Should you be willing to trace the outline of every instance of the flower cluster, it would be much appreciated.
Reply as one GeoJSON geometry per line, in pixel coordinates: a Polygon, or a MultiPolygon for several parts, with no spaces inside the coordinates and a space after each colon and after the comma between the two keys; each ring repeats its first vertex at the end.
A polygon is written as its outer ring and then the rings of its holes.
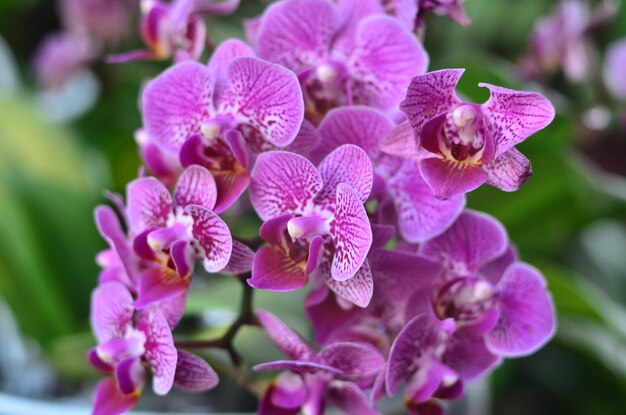
{"type": "Polygon", "coordinates": [[[375,414],[378,400],[398,395],[401,385],[410,414],[441,413],[441,401],[460,397],[465,383],[489,373],[505,358],[528,355],[544,345],[555,332],[554,307],[540,271],[520,261],[502,225],[491,216],[465,209],[465,195],[485,183],[505,191],[516,191],[532,174],[530,161],[514,147],[548,125],[555,115],[551,103],[538,93],[512,90],[484,83],[491,96],[483,105],[462,100],[454,91],[463,71],[456,68],[427,72],[428,55],[412,30],[424,30],[424,12],[444,13],[461,23],[468,23],[460,1],[284,0],[272,3],[262,15],[245,23],[250,43],[232,38],[218,45],[207,64],[196,62],[202,50],[203,23],[187,2],[177,0],[171,5],[153,1],[141,18],[142,33],[150,50],[119,58],[172,57],[177,63],[149,82],[141,95],[143,126],[136,134],[146,171],[128,185],[125,199],[113,197],[123,223],[113,209],[103,206],[96,209],[96,223],[111,248],[97,256],[103,271],[92,299],[92,324],[98,343],[88,357],[93,366],[111,375],[98,385],[94,405],[97,414],[118,414],[132,408],[150,371],[155,393],[166,394],[173,385],[196,392],[217,386],[217,375],[204,360],[183,350],[190,343],[175,343],[172,333],[182,316],[196,261],[209,273],[233,274],[244,283],[247,302],[253,289],[280,292],[309,289],[304,306],[317,346],[310,345],[272,314],[263,310],[239,318],[224,338],[197,344],[228,349],[236,357],[230,341],[242,324],[259,324],[288,359],[256,365],[255,370],[280,371],[259,402],[260,414],[323,414],[328,404],[347,414],[375,414]],[[219,215],[234,206],[240,215],[251,209],[263,220],[257,243],[243,244],[219,215]]]}

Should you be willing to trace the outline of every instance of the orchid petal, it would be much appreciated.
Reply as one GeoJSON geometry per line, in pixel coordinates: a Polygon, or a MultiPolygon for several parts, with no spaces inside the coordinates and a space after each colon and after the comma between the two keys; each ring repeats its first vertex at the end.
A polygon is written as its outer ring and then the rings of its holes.
{"type": "Polygon", "coordinates": [[[145,384],[146,371],[139,358],[133,357],[134,358],[129,358],[122,361],[117,365],[115,373],[117,382],[121,392],[127,395],[141,390],[145,384]]]}
{"type": "Polygon", "coordinates": [[[270,312],[263,310],[258,310],[257,316],[261,325],[275,345],[285,354],[293,359],[301,359],[305,360],[310,358],[313,354],[313,350],[294,332],[284,323],[270,312]]]}
{"type": "Polygon", "coordinates": [[[485,183],[488,178],[487,174],[479,167],[472,165],[436,158],[427,158],[420,161],[419,165],[422,176],[433,192],[436,197],[440,199],[449,199],[455,196],[470,192],[485,183]]]}
{"type": "Polygon", "coordinates": [[[236,11],[240,4],[240,0],[195,0],[193,12],[200,14],[208,14],[216,16],[227,15],[232,13],[236,11]]]}
{"type": "Polygon", "coordinates": [[[286,371],[279,374],[273,383],[274,390],[271,399],[274,405],[284,408],[300,408],[305,402],[308,396],[308,391],[302,376],[293,372],[286,371]]]}
{"type": "Polygon", "coordinates": [[[289,213],[288,213],[267,220],[261,225],[259,234],[262,239],[272,245],[280,247],[285,245],[286,241],[285,241],[288,223],[295,216],[289,213]]]}
{"type": "Polygon", "coordinates": [[[485,335],[486,345],[491,352],[500,356],[512,357],[528,355],[541,347],[552,338],[556,329],[554,306],[550,295],[547,291],[544,278],[537,269],[526,264],[517,262],[509,267],[497,285],[500,313],[500,318],[494,329],[485,335]]]}
{"type": "Polygon", "coordinates": [[[352,92],[355,103],[384,108],[392,108],[397,106],[399,101],[404,98],[412,77],[425,72],[428,64],[428,56],[423,47],[412,33],[405,29],[399,21],[389,16],[381,15],[366,17],[357,27],[356,42],[356,48],[349,61],[353,73],[352,86],[352,92]]]}
{"type": "Polygon", "coordinates": [[[203,250],[203,263],[206,271],[211,273],[220,271],[228,264],[232,251],[232,237],[229,229],[225,222],[216,214],[210,210],[201,206],[191,205],[186,207],[186,211],[193,219],[192,234],[195,239],[203,250]]]}
{"type": "Polygon", "coordinates": [[[164,227],[167,223],[169,216],[172,212],[172,201],[170,193],[165,186],[154,177],[137,178],[127,185],[127,212],[130,228],[137,234],[149,228],[157,228],[164,227]]]}
{"type": "Polygon", "coordinates": [[[322,191],[316,196],[316,204],[333,206],[335,204],[338,192],[338,186],[341,184],[349,185],[360,200],[360,204],[365,203],[371,191],[373,182],[373,172],[372,165],[367,153],[358,146],[351,144],[344,144],[333,151],[325,157],[318,167],[324,185],[322,191]]]}
{"type": "Polygon", "coordinates": [[[99,232],[113,250],[120,261],[129,277],[133,278],[137,272],[137,265],[135,257],[129,242],[121,227],[119,220],[113,209],[107,206],[98,206],[94,213],[95,219],[99,232]]]}
{"type": "Polygon", "coordinates": [[[418,162],[411,160],[406,160],[400,170],[388,183],[388,191],[395,204],[399,224],[398,229],[404,239],[412,243],[420,243],[439,235],[451,225],[461,212],[465,204],[465,197],[461,194],[445,200],[438,199],[434,196],[431,189],[421,176],[418,162]]]}
{"type": "Polygon", "coordinates": [[[208,63],[208,67],[211,72],[220,76],[225,76],[228,65],[235,59],[241,57],[255,57],[256,54],[252,48],[244,42],[238,39],[228,39],[220,44],[213,53],[208,63]]]}
{"type": "Polygon", "coordinates": [[[310,373],[312,374],[322,372],[336,375],[341,373],[341,371],[325,364],[308,361],[290,360],[278,360],[280,361],[269,362],[256,365],[251,368],[255,371],[282,371],[286,370],[301,374],[310,373]]]}
{"type": "Polygon", "coordinates": [[[359,197],[352,187],[344,183],[339,183],[336,192],[337,201],[335,213],[330,225],[330,233],[333,239],[335,250],[332,261],[331,274],[334,279],[341,281],[351,278],[363,264],[372,244],[372,232],[367,214],[359,197]]]}
{"type": "Polygon", "coordinates": [[[222,273],[231,274],[241,274],[251,271],[255,252],[245,244],[236,240],[233,240],[233,246],[231,256],[227,265],[221,271],[222,273]]]}
{"type": "Polygon", "coordinates": [[[464,71],[463,69],[446,69],[435,71],[414,77],[409,86],[405,100],[400,105],[400,109],[405,113],[410,124],[414,129],[416,139],[419,139],[419,134],[421,129],[425,122],[437,115],[445,112],[452,106],[460,101],[456,95],[455,90],[456,86],[464,71]]]}
{"type": "Polygon", "coordinates": [[[326,282],[329,288],[340,297],[357,306],[363,308],[367,307],[371,300],[373,293],[373,280],[370,268],[366,259],[355,274],[347,280],[336,280],[329,272],[326,276],[326,282]]]}
{"type": "Polygon", "coordinates": [[[149,83],[144,92],[142,100],[143,112],[143,123],[149,135],[154,138],[156,142],[170,151],[177,154],[184,142],[190,135],[200,133],[200,126],[210,117],[213,110],[213,93],[215,80],[214,76],[207,67],[196,62],[183,62],[172,67],[149,83]]]}
{"type": "Polygon", "coordinates": [[[358,386],[351,382],[337,381],[333,381],[327,392],[328,398],[332,404],[344,413],[348,415],[378,415],[381,413],[373,408],[369,400],[363,391],[358,386]]]}
{"type": "Polygon", "coordinates": [[[137,328],[146,334],[145,352],[144,357],[151,367],[153,376],[153,390],[158,395],[164,395],[168,393],[174,382],[176,368],[178,355],[173,339],[170,327],[164,316],[158,308],[151,308],[140,314],[137,324],[137,328]]]}
{"type": "Polygon", "coordinates": [[[98,383],[94,393],[93,408],[93,415],[121,415],[131,410],[135,405],[140,395],[136,393],[125,395],[120,389],[115,379],[111,378],[106,378],[98,383]]]}
{"type": "Polygon", "coordinates": [[[270,6],[263,15],[257,35],[257,47],[260,57],[280,64],[296,72],[310,66],[314,66],[319,60],[328,56],[330,46],[341,24],[340,17],[336,9],[332,3],[325,0],[296,0],[287,2],[279,2],[270,6]]]}
{"type": "Polygon", "coordinates": [[[551,123],[555,115],[555,111],[550,101],[538,93],[512,90],[480,82],[479,86],[488,88],[491,94],[489,100],[482,105],[483,111],[488,118],[491,132],[496,144],[496,159],[515,145],[520,143],[533,134],[541,130],[551,123]]]}
{"type": "Polygon", "coordinates": [[[179,295],[186,292],[189,287],[191,281],[187,278],[182,278],[174,271],[168,268],[159,266],[146,269],[139,275],[138,297],[134,304],[137,309],[142,309],[154,303],[162,301],[179,295]]]}
{"type": "Polygon", "coordinates": [[[334,343],[323,348],[318,355],[321,362],[335,368],[341,370],[341,379],[360,381],[364,379],[373,379],[383,368],[385,364],[385,360],[377,350],[372,346],[356,343],[341,342],[334,343]]]}
{"type": "Polygon", "coordinates": [[[171,257],[176,269],[177,274],[182,278],[188,278],[193,270],[195,256],[192,248],[188,241],[182,240],[178,240],[172,244],[170,251],[171,257]]]}
{"type": "Polygon", "coordinates": [[[227,68],[227,77],[228,87],[220,97],[219,111],[235,114],[239,117],[239,123],[248,125],[260,132],[266,141],[280,147],[290,144],[296,138],[304,117],[304,106],[302,92],[296,75],[284,67],[255,58],[243,57],[234,60],[227,68]]]}
{"type": "Polygon", "coordinates": [[[210,209],[214,209],[217,198],[217,188],[212,174],[204,167],[197,165],[187,167],[180,177],[176,186],[174,197],[174,202],[177,207],[185,207],[189,205],[199,205],[210,209]]]}
{"type": "Polygon", "coordinates": [[[442,362],[456,372],[462,381],[466,382],[483,376],[495,367],[501,363],[502,359],[490,352],[485,345],[484,336],[479,336],[469,335],[462,332],[455,332],[446,346],[446,350],[442,358],[442,362]]]}
{"type": "Polygon", "coordinates": [[[310,240],[308,257],[305,270],[305,273],[308,277],[321,263],[325,249],[324,250],[325,239],[319,235],[310,240]]]}
{"type": "Polygon", "coordinates": [[[217,374],[211,366],[203,359],[193,354],[184,351],[178,350],[178,354],[174,384],[178,387],[188,392],[203,392],[212,389],[218,385],[219,379],[217,374]]]}
{"type": "Polygon", "coordinates": [[[112,281],[101,285],[94,290],[92,294],[91,305],[91,326],[97,340],[100,343],[116,338],[123,338],[125,334],[132,324],[132,319],[134,310],[133,305],[133,299],[127,288],[119,282],[112,281]]]}
{"type": "Polygon", "coordinates": [[[505,230],[499,222],[489,215],[473,211],[465,211],[449,229],[441,235],[424,243],[420,246],[419,253],[425,256],[441,262],[448,269],[453,270],[459,274],[475,272],[480,266],[502,255],[508,247],[508,238],[505,230]]]}
{"type": "Polygon", "coordinates": [[[520,152],[516,148],[511,148],[492,162],[487,164],[482,167],[487,174],[487,184],[495,187],[501,190],[509,192],[515,191],[530,178],[533,174],[530,161],[520,152]]]}
{"type": "Polygon", "coordinates": [[[414,133],[413,128],[407,120],[398,125],[386,135],[382,139],[380,143],[380,149],[384,152],[388,154],[405,158],[410,158],[416,156],[418,151],[418,142],[416,142],[416,136],[414,133]]]}
{"type": "Polygon", "coordinates": [[[287,408],[276,405],[273,402],[273,398],[276,391],[276,385],[272,383],[267,389],[261,400],[257,411],[258,415],[298,415],[300,412],[300,407],[294,408],[287,408]]]}
{"type": "Polygon", "coordinates": [[[258,158],[252,173],[252,178],[250,186],[250,196],[251,202],[257,213],[264,221],[287,213],[302,213],[318,192],[322,189],[323,183],[319,171],[305,158],[296,154],[279,151],[274,151],[261,154],[258,158]]]}
{"type": "Polygon", "coordinates": [[[295,261],[282,251],[271,247],[264,246],[258,250],[253,260],[252,277],[248,279],[248,284],[254,288],[275,291],[290,291],[302,288],[308,283],[308,278],[304,271],[302,264],[295,261]]]}

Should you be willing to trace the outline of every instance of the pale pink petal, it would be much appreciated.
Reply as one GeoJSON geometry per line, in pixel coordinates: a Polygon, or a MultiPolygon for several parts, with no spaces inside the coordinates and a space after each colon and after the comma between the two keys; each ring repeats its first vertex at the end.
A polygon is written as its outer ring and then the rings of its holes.
{"type": "Polygon", "coordinates": [[[143,177],[135,180],[128,184],[127,189],[127,214],[130,227],[135,234],[137,234],[147,229],[165,227],[168,219],[172,212],[172,199],[170,194],[166,187],[154,177],[143,177]]]}
{"type": "Polygon", "coordinates": [[[161,395],[167,394],[170,390],[174,382],[176,368],[178,355],[173,339],[170,327],[166,319],[158,308],[153,307],[140,314],[137,324],[137,328],[145,333],[146,337],[145,350],[144,358],[149,364],[152,370],[153,378],[153,389],[156,394],[161,395]]]}
{"type": "Polygon", "coordinates": [[[191,205],[186,207],[186,211],[193,219],[192,233],[194,238],[202,249],[203,264],[207,272],[211,273],[220,271],[228,264],[232,251],[232,237],[229,229],[225,222],[216,214],[212,211],[201,206],[191,205]]]}
{"type": "Polygon", "coordinates": [[[239,274],[251,271],[255,252],[245,244],[236,240],[233,240],[233,245],[231,257],[226,267],[221,270],[222,273],[231,274],[239,274]]]}
{"type": "Polygon", "coordinates": [[[322,349],[318,355],[321,362],[337,369],[339,369],[342,373],[340,377],[345,380],[361,381],[365,379],[372,380],[384,367],[385,361],[382,355],[372,346],[364,344],[345,342],[338,342],[327,346],[322,349]]]}
{"type": "Polygon", "coordinates": [[[491,94],[489,100],[482,105],[484,113],[488,119],[490,132],[496,144],[496,158],[503,154],[515,145],[523,141],[533,134],[541,130],[551,123],[555,115],[555,110],[550,101],[537,92],[516,91],[481,82],[479,86],[488,88],[491,94]]]}
{"type": "Polygon", "coordinates": [[[530,178],[533,174],[530,161],[521,153],[516,148],[511,148],[492,162],[487,164],[482,167],[487,174],[487,184],[495,187],[501,190],[509,192],[515,191],[530,178]]]}
{"type": "Polygon", "coordinates": [[[235,59],[241,57],[255,57],[256,55],[253,49],[244,42],[238,39],[228,39],[220,44],[213,53],[208,63],[209,70],[214,74],[221,76],[225,75],[228,65],[235,59]]]}
{"type": "Polygon", "coordinates": [[[380,149],[384,152],[388,154],[405,158],[416,157],[418,150],[418,141],[411,126],[407,120],[398,125],[386,135],[382,139],[380,143],[380,149]]]}
{"type": "Polygon", "coordinates": [[[183,62],[172,67],[149,83],[142,96],[143,118],[144,127],[153,139],[172,153],[178,153],[183,143],[190,135],[200,133],[200,126],[213,115],[213,94],[215,78],[209,69],[205,66],[195,62],[183,62]]]}
{"type": "Polygon", "coordinates": [[[94,212],[95,220],[98,230],[101,235],[107,242],[112,249],[115,255],[120,261],[129,277],[134,278],[137,273],[137,261],[131,245],[128,240],[122,228],[119,220],[113,209],[107,206],[98,206],[94,212]]]}
{"type": "Polygon", "coordinates": [[[204,167],[198,165],[194,165],[186,168],[180,177],[176,186],[174,197],[174,202],[177,207],[185,207],[188,205],[199,205],[210,209],[214,209],[217,198],[217,189],[215,181],[211,173],[204,167]]]}
{"type": "Polygon", "coordinates": [[[105,342],[111,339],[122,338],[131,326],[134,309],[133,306],[133,299],[127,288],[119,282],[112,281],[101,285],[93,291],[91,302],[91,326],[96,338],[99,343],[105,342]]]}
{"type": "Polygon", "coordinates": [[[330,233],[333,239],[335,250],[332,261],[331,272],[332,277],[337,280],[345,280],[351,278],[363,264],[372,244],[372,232],[367,214],[359,197],[352,187],[344,183],[339,183],[336,192],[337,201],[333,219],[330,225],[330,233]]]}
{"type": "Polygon", "coordinates": [[[367,259],[350,279],[340,281],[334,278],[328,273],[326,276],[326,282],[329,288],[336,294],[343,299],[359,307],[364,308],[368,306],[371,300],[373,293],[373,279],[367,259]]]}
{"type": "Polygon", "coordinates": [[[301,214],[307,206],[321,189],[323,184],[322,179],[317,169],[304,157],[291,153],[275,151],[261,154],[258,158],[252,173],[252,179],[250,185],[250,196],[251,202],[257,213],[264,221],[287,213],[301,214]]]}

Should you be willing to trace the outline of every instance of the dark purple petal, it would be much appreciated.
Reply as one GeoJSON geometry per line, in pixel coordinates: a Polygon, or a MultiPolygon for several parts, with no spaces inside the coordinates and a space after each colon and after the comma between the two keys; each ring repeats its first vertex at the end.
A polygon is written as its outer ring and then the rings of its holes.
{"type": "Polygon", "coordinates": [[[504,191],[511,192],[516,190],[530,178],[533,174],[530,161],[524,155],[514,148],[511,148],[492,162],[487,164],[482,167],[487,174],[487,184],[504,191]]]}
{"type": "Polygon", "coordinates": [[[362,106],[352,106],[333,109],[325,116],[319,127],[319,133],[321,137],[321,142],[314,155],[314,159],[321,159],[337,148],[345,144],[353,144],[364,150],[373,162],[377,159],[380,151],[379,146],[380,137],[389,133],[395,125],[384,113],[373,108],[362,106]]]}
{"type": "Polygon", "coordinates": [[[324,284],[312,290],[305,300],[305,310],[311,323],[314,335],[315,341],[320,344],[326,344],[340,332],[351,325],[362,313],[363,309],[355,307],[346,310],[337,303],[335,296],[331,294],[328,287],[324,284]]]}
{"type": "Polygon", "coordinates": [[[418,371],[415,372],[406,386],[405,394],[411,403],[419,403],[424,402],[431,398],[435,392],[439,389],[440,385],[452,385],[458,381],[458,377],[452,370],[441,363],[435,357],[430,356],[422,360],[422,364],[418,371]]]}
{"type": "Polygon", "coordinates": [[[308,360],[313,354],[312,349],[295,333],[284,323],[275,316],[267,311],[260,310],[256,312],[260,323],[270,338],[281,351],[293,359],[299,359],[308,360]]]}
{"type": "Polygon", "coordinates": [[[135,234],[137,234],[149,228],[158,228],[166,226],[168,218],[172,213],[172,199],[170,194],[166,187],[154,177],[138,178],[127,185],[127,213],[130,227],[135,234]]]}
{"type": "Polygon", "coordinates": [[[125,334],[131,327],[133,314],[134,310],[133,305],[133,299],[127,288],[119,282],[112,281],[101,285],[93,291],[91,301],[91,325],[95,336],[99,343],[100,343],[116,338],[123,338],[125,334]]]}
{"type": "Polygon", "coordinates": [[[435,116],[448,111],[452,106],[460,101],[456,95],[455,90],[456,86],[464,71],[463,69],[445,69],[417,76],[412,79],[407,92],[405,100],[401,103],[400,108],[406,115],[409,122],[415,132],[415,137],[419,140],[419,134],[424,123],[435,116]]]}
{"type": "Polygon", "coordinates": [[[281,250],[271,247],[261,247],[257,252],[254,258],[252,268],[252,277],[248,279],[248,284],[254,288],[275,291],[289,291],[299,289],[305,286],[308,282],[308,278],[301,263],[294,261],[291,257],[281,250]]]}
{"type": "Polygon", "coordinates": [[[219,379],[217,374],[209,364],[203,359],[193,354],[184,351],[178,350],[178,354],[174,384],[178,387],[188,392],[203,392],[211,389],[217,386],[219,379]]]}
{"type": "Polygon", "coordinates": [[[315,236],[311,241],[309,247],[309,252],[308,259],[306,264],[305,273],[308,277],[321,263],[323,259],[325,241],[323,237],[319,236],[315,236]]]}
{"type": "Polygon", "coordinates": [[[483,376],[491,370],[501,363],[502,359],[488,351],[485,345],[485,342],[482,336],[475,336],[466,334],[462,332],[455,332],[446,346],[446,350],[442,358],[442,363],[454,370],[463,381],[469,381],[483,376]]]}
{"type": "Polygon", "coordinates": [[[138,309],[142,309],[154,303],[158,302],[183,294],[188,290],[190,283],[189,278],[181,278],[177,272],[165,267],[158,266],[146,269],[139,276],[138,296],[133,305],[138,309]]]}
{"type": "Polygon", "coordinates": [[[479,167],[469,164],[437,158],[427,158],[420,161],[419,165],[422,176],[437,198],[446,199],[472,191],[482,185],[488,179],[488,175],[479,167]]]}
{"type": "Polygon", "coordinates": [[[98,206],[95,211],[95,220],[99,231],[101,235],[107,242],[121,262],[127,275],[132,278],[137,275],[137,262],[129,242],[124,232],[121,227],[119,220],[113,209],[107,206],[98,206]]]}
{"type": "Polygon", "coordinates": [[[203,263],[207,272],[217,272],[224,268],[228,263],[232,252],[232,238],[229,228],[223,220],[212,211],[201,206],[193,205],[185,207],[186,212],[190,214],[194,221],[192,229],[193,236],[203,250],[203,263]]]}
{"type": "Polygon", "coordinates": [[[153,390],[158,395],[164,395],[168,393],[172,386],[174,381],[178,355],[172,336],[171,330],[168,323],[160,310],[156,308],[152,308],[140,314],[137,324],[137,328],[146,334],[145,352],[144,357],[151,367],[153,376],[153,390]]]}
{"type": "Polygon", "coordinates": [[[96,346],[88,351],[87,358],[90,364],[95,368],[105,373],[110,374],[114,373],[114,367],[108,363],[103,361],[98,355],[96,346]]]}
{"type": "Polygon", "coordinates": [[[458,195],[446,200],[442,200],[435,197],[431,189],[422,177],[418,163],[413,160],[406,160],[398,173],[388,181],[388,191],[394,203],[398,218],[398,228],[400,233],[405,240],[412,243],[421,243],[440,234],[451,225],[461,212],[465,204],[465,199],[464,195],[458,195]]]}
{"type": "Polygon", "coordinates": [[[226,75],[229,87],[220,97],[218,108],[220,113],[230,113],[236,115],[239,123],[248,125],[260,132],[266,141],[277,146],[286,146],[294,140],[301,126],[304,115],[304,106],[302,94],[297,77],[294,73],[281,66],[253,58],[244,57],[236,59],[228,66],[226,75]]]}
{"type": "Polygon", "coordinates": [[[231,274],[239,274],[251,271],[255,252],[245,244],[236,240],[233,240],[233,247],[231,256],[227,265],[221,271],[222,273],[231,274]]]}
{"type": "Polygon", "coordinates": [[[274,405],[284,408],[300,408],[305,402],[308,396],[308,391],[305,383],[301,375],[290,371],[285,371],[278,375],[273,384],[274,390],[271,398],[274,405]]]}
{"type": "Polygon", "coordinates": [[[484,113],[488,117],[492,136],[496,144],[496,158],[503,154],[515,145],[523,141],[533,134],[541,130],[551,123],[555,115],[555,111],[550,101],[538,93],[512,90],[480,82],[479,86],[488,88],[491,94],[489,100],[482,106],[484,113]]]}
{"type": "Polygon", "coordinates": [[[106,378],[98,383],[94,393],[93,408],[92,415],[121,415],[131,410],[134,406],[139,398],[139,394],[135,393],[125,395],[119,388],[115,379],[113,378],[106,378]]]}
{"type": "Polygon", "coordinates": [[[381,413],[375,410],[366,395],[358,386],[351,382],[339,381],[333,381],[327,392],[327,396],[330,402],[342,412],[349,415],[377,415],[381,413]]]}
{"type": "Polygon", "coordinates": [[[544,278],[537,269],[526,264],[517,262],[511,265],[497,285],[500,313],[500,318],[495,328],[485,335],[486,345],[491,352],[500,356],[512,357],[528,355],[541,347],[552,338],[556,329],[554,305],[546,287],[544,278]]]}
{"type": "Polygon", "coordinates": [[[300,412],[300,408],[286,408],[274,405],[272,401],[273,401],[273,397],[276,391],[276,386],[273,382],[267,389],[261,400],[257,411],[258,415],[298,415],[300,412]]]}
{"type": "Polygon", "coordinates": [[[144,92],[142,97],[143,115],[143,123],[148,133],[158,143],[170,151],[177,154],[185,140],[191,135],[200,133],[200,126],[212,116],[213,104],[214,76],[207,67],[195,62],[183,62],[172,67],[150,82],[144,92]]]}
{"type": "Polygon", "coordinates": [[[224,134],[224,138],[231,150],[236,159],[242,167],[247,168],[249,161],[249,155],[246,147],[246,143],[244,138],[241,132],[237,130],[231,129],[224,134]]]}
{"type": "Polygon", "coordinates": [[[349,61],[352,72],[352,92],[355,103],[384,108],[395,108],[404,97],[412,77],[425,72],[428,64],[428,56],[422,46],[413,34],[404,28],[400,22],[388,16],[379,15],[366,18],[358,26],[356,36],[356,47],[349,61]]]}
{"type": "Polygon", "coordinates": [[[257,37],[257,48],[260,57],[283,65],[292,70],[298,72],[306,67],[313,66],[328,55],[331,43],[340,27],[341,21],[336,9],[331,3],[325,0],[296,0],[285,2],[278,2],[268,8],[262,18],[257,37]]]}
{"type": "Polygon", "coordinates": [[[261,154],[258,158],[252,173],[252,178],[250,186],[250,196],[251,202],[257,213],[264,221],[287,213],[302,213],[307,206],[321,189],[323,184],[320,174],[316,168],[305,158],[296,154],[279,151],[274,151],[261,154]]]}
{"type": "Polygon", "coordinates": [[[281,246],[285,245],[285,240],[288,222],[295,216],[289,213],[288,213],[283,215],[272,218],[266,221],[261,225],[259,233],[262,239],[269,243],[270,245],[281,246]]]}
{"type": "Polygon", "coordinates": [[[367,153],[358,146],[350,144],[344,144],[333,151],[323,159],[318,168],[324,185],[322,190],[316,198],[316,203],[323,205],[334,205],[336,201],[338,186],[343,183],[349,185],[354,191],[362,203],[365,203],[371,191],[373,182],[373,172],[372,165],[367,153]]]}
{"type": "Polygon", "coordinates": [[[217,188],[212,174],[204,167],[198,165],[194,165],[186,168],[180,177],[176,186],[174,197],[175,206],[184,208],[189,205],[199,205],[210,209],[214,209],[217,198],[217,188]]]}
{"type": "Polygon", "coordinates": [[[133,357],[135,358],[129,358],[122,361],[117,365],[115,373],[120,391],[126,395],[141,391],[145,383],[146,371],[139,358],[133,357]]]}
{"type": "Polygon", "coordinates": [[[385,360],[377,350],[373,346],[357,343],[340,342],[324,347],[318,355],[321,362],[337,369],[341,371],[341,378],[349,380],[360,381],[368,379],[371,380],[382,370],[385,364],[385,360]]]}
{"type": "Polygon", "coordinates": [[[372,224],[372,222],[371,226],[373,237],[373,241],[371,249],[373,250],[376,248],[383,248],[391,241],[394,236],[396,231],[395,227],[391,225],[372,224]]]}
{"type": "Polygon", "coordinates": [[[343,299],[359,307],[364,308],[368,306],[371,300],[373,293],[373,280],[370,268],[366,259],[355,274],[351,277],[345,280],[336,280],[330,273],[326,273],[326,282],[329,288],[336,294],[343,299]]]}
{"type": "Polygon", "coordinates": [[[286,370],[302,374],[314,374],[320,372],[333,375],[337,375],[341,373],[341,371],[325,364],[308,361],[292,360],[280,360],[278,361],[264,363],[253,366],[252,370],[257,371],[282,371],[286,370]]]}
{"type": "Polygon", "coordinates": [[[292,143],[285,147],[282,148],[287,151],[306,156],[311,160],[319,161],[319,160],[308,157],[320,144],[321,138],[316,127],[307,120],[303,120],[303,121],[299,131],[296,137],[292,143]]]}
{"type": "Polygon", "coordinates": [[[358,195],[352,187],[344,183],[339,183],[336,192],[336,208],[330,226],[330,233],[333,239],[335,250],[332,261],[331,274],[334,279],[341,281],[348,279],[355,275],[364,262],[372,243],[372,233],[367,213],[358,195]]]}
{"type": "Polygon", "coordinates": [[[214,171],[213,175],[216,183],[218,195],[216,204],[213,212],[220,214],[233,205],[247,188],[250,181],[250,176],[248,171],[242,166],[237,164],[233,170],[226,170],[214,171]]]}
{"type": "Polygon", "coordinates": [[[501,224],[491,216],[473,211],[465,211],[449,229],[441,235],[421,245],[419,253],[425,256],[442,262],[444,266],[458,274],[471,273],[476,271],[481,266],[504,254],[508,246],[508,238],[505,230],[501,224]]]}
{"type": "Polygon", "coordinates": [[[252,48],[244,42],[238,39],[227,39],[218,46],[213,53],[208,63],[208,67],[211,72],[216,75],[223,76],[226,74],[226,70],[229,64],[235,59],[241,57],[255,57],[256,54],[252,48]]]}

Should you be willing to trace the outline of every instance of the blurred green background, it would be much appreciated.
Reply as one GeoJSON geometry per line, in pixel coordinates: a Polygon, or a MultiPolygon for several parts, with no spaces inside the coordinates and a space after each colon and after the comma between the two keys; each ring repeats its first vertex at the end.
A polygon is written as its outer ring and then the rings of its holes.
{"type": "MultiPolygon", "coordinates": [[[[556,103],[558,116],[552,125],[518,147],[533,162],[534,176],[519,192],[511,194],[484,187],[469,196],[469,206],[492,214],[504,223],[524,260],[534,264],[544,272],[557,305],[559,324],[557,336],[547,347],[531,357],[508,361],[489,378],[493,414],[626,414],[626,175],[626,138],[613,121],[601,131],[590,131],[581,121],[586,111],[599,105],[603,94],[593,82],[572,84],[557,76],[540,85],[520,82],[515,65],[527,50],[529,34],[537,17],[547,14],[557,2],[542,0],[469,0],[465,8],[474,23],[466,29],[438,16],[429,18],[425,43],[431,58],[431,69],[467,67],[459,91],[480,103],[488,94],[476,84],[481,81],[519,89],[539,89],[556,103]],[[618,159],[617,168],[609,166],[607,153],[618,159]]],[[[115,66],[97,62],[93,68],[99,80],[101,92],[94,107],[74,121],[57,125],[46,121],[37,105],[31,58],[44,35],[60,28],[53,0],[0,0],[0,34],[9,46],[17,63],[18,85],[14,92],[0,91],[0,296],[13,312],[21,332],[40,345],[62,382],[77,386],[96,375],[80,357],[93,343],[88,324],[90,290],[95,286],[98,270],[93,256],[106,245],[98,236],[91,217],[94,205],[105,202],[102,193],[105,188],[123,194],[125,184],[136,176],[140,164],[132,134],[140,125],[138,94],[143,82],[167,67],[167,63],[141,62],[115,66]]],[[[207,309],[226,310],[235,308],[238,287],[233,280],[215,279],[201,283],[190,299],[189,316],[202,313],[207,309]]],[[[243,37],[241,18],[256,16],[265,7],[258,1],[246,0],[234,16],[207,19],[209,33],[214,44],[230,36],[243,37]]],[[[626,6],[608,26],[593,33],[599,65],[606,45],[612,40],[626,36],[626,6]]],[[[303,328],[300,309],[302,296],[282,298],[261,294],[258,304],[293,316],[288,322],[303,328]]],[[[245,331],[239,340],[244,350],[259,339],[257,334],[245,331]]],[[[135,35],[116,48],[118,52],[140,46],[135,35]]],[[[624,111],[626,103],[601,103],[611,112],[624,111]]],[[[250,220],[234,223],[243,233],[251,231],[250,220]]]]}

